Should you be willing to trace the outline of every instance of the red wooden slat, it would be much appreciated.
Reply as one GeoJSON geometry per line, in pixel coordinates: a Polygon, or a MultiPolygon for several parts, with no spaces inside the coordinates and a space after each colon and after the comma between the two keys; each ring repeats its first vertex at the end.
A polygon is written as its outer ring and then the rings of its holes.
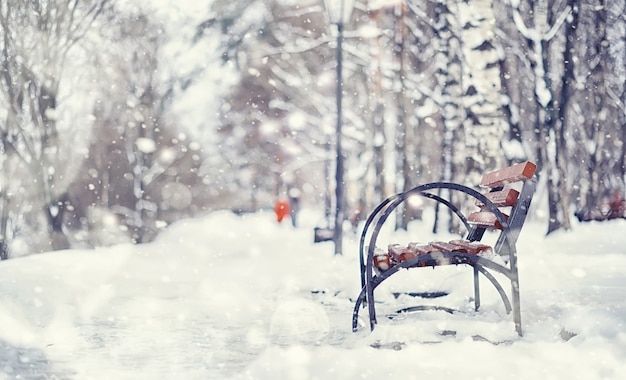
{"type": "MultiPolygon", "coordinates": [[[[477,211],[479,212],[474,212],[469,215],[468,220],[469,223],[485,227],[489,227],[494,228],[501,229],[502,227],[501,223],[497,219],[496,215],[494,213],[487,211],[477,211]]],[[[507,219],[508,217],[506,214],[505,216],[507,219]]]]}
{"type": "Polygon", "coordinates": [[[388,253],[379,248],[376,248],[374,254],[373,259],[373,263],[375,267],[383,271],[389,269],[392,265],[390,257],[388,253]]]}
{"type": "MultiPolygon", "coordinates": [[[[497,191],[484,194],[488,199],[498,207],[514,206],[519,198],[519,192],[514,189],[504,189],[506,190],[497,191]]],[[[476,200],[475,204],[479,207],[483,207],[484,205],[481,201],[476,200]]]]}
{"type": "Polygon", "coordinates": [[[409,250],[410,249],[399,244],[389,244],[388,249],[389,254],[396,262],[402,262],[417,256],[417,252],[409,250]]]}
{"type": "Polygon", "coordinates": [[[480,253],[492,251],[493,253],[493,250],[491,246],[478,242],[471,242],[466,240],[462,240],[454,240],[450,241],[450,244],[459,246],[464,248],[469,254],[477,255],[480,253]]]}
{"type": "Polygon", "coordinates": [[[431,246],[443,252],[458,252],[467,253],[467,252],[463,247],[445,242],[437,241],[429,243],[431,246]]]}
{"type": "Polygon", "coordinates": [[[529,161],[516,164],[509,167],[505,168],[485,174],[481,182],[481,186],[486,187],[493,188],[506,185],[506,184],[528,179],[532,178],[536,169],[536,165],[529,161]]]}
{"type": "Polygon", "coordinates": [[[413,243],[408,243],[408,249],[411,251],[416,253],[416,255],[423,255],[431,253],[437,251],[437,249],[428,244],[411,242],[413,243]]]}

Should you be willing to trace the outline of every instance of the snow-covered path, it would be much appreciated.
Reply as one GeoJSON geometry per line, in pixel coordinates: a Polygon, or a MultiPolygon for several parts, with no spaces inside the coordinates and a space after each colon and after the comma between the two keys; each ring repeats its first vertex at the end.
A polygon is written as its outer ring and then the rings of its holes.
{"type": "MultiPolygon", "coordinates": [[[[424,312],[393,320],[382,318],[373,334],[364,329],[355,335],[350,330],[352,308],[359,286],[356,241],[347,237],[344,256],[332,256],[332,243],[312,244],[314,216],[302,214],[303,227],[276,224],[269,213],[238,217],[226,211],[172,225],[154,244],[49,253],[0,262],[0,379],[218,379],[308,379],[403,378],[620,379],[626,375],[626,220],[576,225],[574,231],[544,238],[543,224],[529,223],[522,233],[519,250],[524,338],[517,337],[496,296],[485,292],[482,310],[476,315],[424,312]]],[[[382,309],[391,311],[416,300],[408,296],[393,297],[391,292],[437,290],[451,291],[450,296],[432,302],[447,302],[458,308],[468,308],[471,288],[463,289],[472,278],[466,267],[425,270],[423,274],[405,273],[377,290],[382,309]]],[[[408,233],[389,234],[393,242],[407,242],[428,229],[417,226],[408,233]]]]}

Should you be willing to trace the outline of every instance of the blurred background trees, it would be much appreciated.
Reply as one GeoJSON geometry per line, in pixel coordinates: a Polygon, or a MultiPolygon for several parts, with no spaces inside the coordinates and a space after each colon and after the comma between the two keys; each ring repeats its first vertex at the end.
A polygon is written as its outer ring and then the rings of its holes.
{"type": "MultiPolygon", "coordinates": [[[[292,186],[302,190],[302,203],[329,213],[334,186],[335,70],[335,38],[321,0],[206,0],[202,1],[52,0],[0,2],[0,252],[1,258],[42,251],[154,240],[160,229],[177,220],[220,209],[249,213],[269,206],[292,186]]],[[[545,222],[547,232],[571,228],[571,217],[598,208],[616,192],[624,195],[626,116],[626,0],[365,0],[357,1],[351,22],[346,26],[344,46],[343,147],[345,156],[346,210],[369,209],[387,195],[436,179],[475,185],[480,172],[529,158],[539,164],[539,184],[533,217],[545,222]]],[[[403,229],[418,212],[400,209],[395,226],[403,229]]],[[[436,228],[456,229],[442,214],[436,228]]]]}

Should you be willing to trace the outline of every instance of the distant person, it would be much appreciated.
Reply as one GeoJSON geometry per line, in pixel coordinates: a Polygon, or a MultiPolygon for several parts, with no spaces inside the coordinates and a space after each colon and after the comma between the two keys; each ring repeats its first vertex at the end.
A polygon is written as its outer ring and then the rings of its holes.
{"type": "Polygon", "coordinates": [[[277,222],[280,223],[284,220],[284,218],[290,215],[290,210],[289,201],[285,199],[282,198],[278,200],[277,201],[274,207],[274,210],[276,217],[277,222]]]}
{"type": "Polygon", "coordinates": [[[296,188],[291,188],[288,193],[290,208],[290,216],[292,223],[293,227],[297,227],[298,214],[300,207],[299,202],[300,204],[300,190],[296,188]]]}
{"type": "Polygon", "coordinates": [[[365,219],[365,207],[363,203],[359,201],[359,203],[352,212],[348,218],[352,227],[352,231],[355,235],[357,231],[359,223],[365,219]]]}

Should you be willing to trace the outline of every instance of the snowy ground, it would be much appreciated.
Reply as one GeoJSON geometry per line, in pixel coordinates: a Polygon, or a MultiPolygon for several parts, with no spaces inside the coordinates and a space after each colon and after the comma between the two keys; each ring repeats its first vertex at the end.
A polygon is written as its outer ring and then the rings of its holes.
{"type": "MultiPolygon", "coordinates": [[[[275,224],[270,212],[239,217],[225,211],[172,225],[154,244],[49,253],[0,262],[0,379],[391,379],[626,379],[626,220],[575,225],[574,231],[544,238],[545,223],[528,223],[520,237],[519,254],[524,337],[518,337],[497,296],[485,289],[481,312],[471,312],[471,270],[464,267],[410,270],[384,283],[377,291],[380,324],[372,334],[366,328],[353,335],[351,329],[352,300],[358,295],[359,281],[356,238],[346,237],[344,256],[332,256],[332,243],[313,244],[312,234],[317,217],[304,213],[301,228],[275,224]],[[436,302],[468,312],[451,315],[443,312],[421,312],[391,320],[383,315],[407,304],[436,302]],[[402,295],[396,300],[392,292],[446,290],[451,295],[437,300],[421,300],[402,295]]],[[[426,232],[430,226],[415,225],[408,234],[388,234],[389,243],[432,239],[426,232]]]]}

